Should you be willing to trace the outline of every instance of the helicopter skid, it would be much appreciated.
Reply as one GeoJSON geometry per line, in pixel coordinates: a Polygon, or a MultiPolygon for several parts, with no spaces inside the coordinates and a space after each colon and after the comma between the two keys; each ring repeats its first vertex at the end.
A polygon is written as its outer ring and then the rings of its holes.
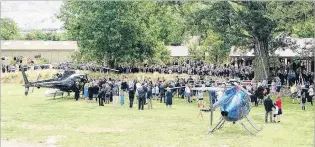
{"type": "Polygon", "coordinates": [[[253,123],[249,120],[247,116],[245,117],[246,119],[249,123],[256,131],[256,133],[254,133],[248,129],[244,123],[240,121],[240,123],[245,130],[249,132],[252,136],[255,136],[258,132],[262,130],[262,127],[261,129],[257,129],[253,123]]]}
{"type": "MultiPolygon", "coordinates": [[[[247,131],[253,136],[255,136],[258,132],[262,130],[262,127],[261,129],[257,129],[253,123],[246,117],[246,119],[250,124],[256,131],[257,132],[254,132],[250,131],[244,123],[240,121],[237,122],[242,125],[243,128],[247,131]]],[[[210,134],[217,130],[221,129],[223,126],[225,122],[226,121],[222,118],[221,118],[218,124],[211,130],[209,130],[207,134],[209,135],[210,134]]]]}
{"type": "Polygon", "coordinates": [[[207,134],[209,135],[210,134],[217,130],[222,128],[225,122],[225,120],[221,118],[218,124],[211,130],[209,130],[207,134]]]}

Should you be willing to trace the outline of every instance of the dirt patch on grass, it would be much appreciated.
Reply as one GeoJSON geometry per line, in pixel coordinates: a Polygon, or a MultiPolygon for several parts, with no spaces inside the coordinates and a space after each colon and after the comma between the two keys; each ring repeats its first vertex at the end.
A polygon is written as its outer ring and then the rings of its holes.
{"type": "Polygon", "coordinates": [[[47,146],[46,144],[38,143],[24,143],[18,142],[14,140],[1,140],[1,147],[47,147],[47,146]]]}
{"type": "Polygon", "coordinates": [[[66,136],[50,136],[44,141],[46,142],[40,143],[27,143],[19,142],[15,140],[2,139],[1,142],[1,147],[57,147],[56,144],[56,143],[62,139],[67,138],[66,136]]]}

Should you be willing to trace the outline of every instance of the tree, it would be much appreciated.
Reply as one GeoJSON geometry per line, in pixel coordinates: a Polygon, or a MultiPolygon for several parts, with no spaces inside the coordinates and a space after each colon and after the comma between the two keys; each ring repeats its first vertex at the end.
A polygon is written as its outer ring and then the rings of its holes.
{"type": "MultiPolygon", "coordinates": [[[[171,15],[175,10],[163,3],[155,2],[134,2],[112,1],[108,2],[100,1],[66,1],[61,9],[61,12],[58,17],[64,22],[64,25],[67,32],[77,40],[82,54],[91,56],[96,61],[100,63],[106,63],[111,67],[116,67],[120,63],[126,62],[134,65],[137,63],[141,63],[148,59],[152,59],[154,55],[157,55],[158,50],[161,46],[161,44],[169,44],[173,42],[177,42],[182,39],[176,37],[177,28],[180,28],[180,23],[176,20],[180,17],[171,15]],[[173,26],[170,28],[167,26],[173,26]]],[[[167,53],[163,56],[169,56],[167,53]]]]}
{"type": "Polygon", "coordinates": [[[201,45],[206,54],[208,54],[205,59],[209,62],[218,64],[222,64],[225,60],[226,59],[229,52],[229,46],[225,46],[225,43],[221,35],[214,32],[213,30],[209,29],[206,36],[208,36],[202,41],[201,45]]]}
{"type": "Polygon", "coordinates": [[[190,43],[188,47],[189,54],[191,59],[196,60],[204,60],[205,58],[205,49],[200,47],[198,44],[199,43],[190,43]]]}
{"type": "Polygon", "coordinates": [[[16,39],[20,36],[19,29],[16,23],[10,18],[1,18],[1,40],[12,40],[16,39]]]}
{"type": "Polygon", "coordinates": [[[42,40],[57,41],[61,41],[72,40],[71,36],[66,32],[65,33],[49,32],[43,32],[40,30],[34,30],[36,31],[29,32],[25,34],[25,35],[21,37],[21,39],[30,40],[42,40]]]}
{"type": "Polygon", "coordinates": [[[301,18],[308,18],[311,8],[307,2],[263,2],[245,1],[243,2],[214,2],[208,7],[197,12],[199,14],[196,20],[204,23],[199,23],[206,28],[210,28],[222,36],[226,48],[229,48],[233,46],[244,47],[254,50],[255,56],[255,78],[258,80],[266,79],[269,75],[269,53],[272,52],[281,45],[286,45],[282,43],[283,39],[278,37],[275,41],[275,37],[280,32],[292,32],[290,23],[296,23],[301,21],[301,18]]]}

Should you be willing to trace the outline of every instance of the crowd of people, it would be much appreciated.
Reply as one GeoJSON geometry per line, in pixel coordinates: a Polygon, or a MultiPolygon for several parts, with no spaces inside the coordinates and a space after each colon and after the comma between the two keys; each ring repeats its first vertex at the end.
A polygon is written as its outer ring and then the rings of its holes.
{"type": "MultiPolygon", "coordinates": [[[[128,94],[129,102],[129,107],[132,109],[134,102],[136,96],[138,103],[138,110],[144,110],[144,105],[148,105],[148,109],[152,109],[152,99],[156,99],[166,104],[166,106],[171,107],[172,103],[172,99],[176,91],[178,91],[178,95],[183,95],[180,97],[184,98],[182,89],[185,88],[183,84],[185,79],[179,79],[172,81],[167,82],[163,79],[159,79],[154,82],[153,80],[149,79],[140,80],[136,79],[129,81],[125,78],[121,80],[117,79],[107,78],[109,79],[92,80],[90,84],[85,87],[85,95],[89,100],[93,100],[94,97],[98,100],[99,106],[104,106],[104,102],[106,104],[113,102],[114,107],[117,107],[118,101],[120,98],[120,104],[123,105],[125,104],[125,98],[128,94]]],[[[186,84],[187,88],[189,86],[186,84]]]]}
{"type": "MultiPolygon", "coordinates": [[[[123,78],[122,80],[109,78],[107,79],[93,80],[90,84],[85,87],[85,97],[91,101],[95,98],[98,102],[99,106],[104,106],[104,102],[106,104],[112,103],[115,108],[120,104],[121,106],[125,105],[125,98],[129,100],[128,107],[133,108],[135,103],[138,104],[138,110],[144,110],[144,106],[147,105],[148,109],[153,109],[152,101],[156,100],[161,103],[165,103],[166,107],[171,107],[173,103],[173,97],[175,96],[184,99],[189,103],[197,101],[197,107],[208,105],[204,99],[205,91],[199,90],[199,91],[191,89],[194,87],[199,87],[220,86],[220,84],[215,81],[207,80],[201,80],[193,79],[191,76],[186,79],[177,77],[175,79],[168,81],[164,79],[158,79],[154,81],[151,79],[138,80],[137,78],[130,80],[123,78]]],[[[241,82],[241,85],[252,94],[250,97],[251,105],[256,107],[263,104],[266,112],[265,117],[266,124],[268,116],[270,116],[270,122],[280,122],[280,116],[282,112],[281,88],[283,87],[279,78],[275,78],[269,85],[267,80],[255,82],[249,80],[241,82]],[[270,96],[275,96],[276,100],[274,104],[270,96]]],[[[309,82],[294,84],[290,86],[292,102],[301,104],[302,110],[305,110],[306,102],[310,102],[312,106],[314,93],[313,86],[309,82]]],[[[224,91],[208,92],[210,102],[214,103],[223,95],[224,91]]],[[[221,83],[223,88],[225,85],[221,83]]]]}

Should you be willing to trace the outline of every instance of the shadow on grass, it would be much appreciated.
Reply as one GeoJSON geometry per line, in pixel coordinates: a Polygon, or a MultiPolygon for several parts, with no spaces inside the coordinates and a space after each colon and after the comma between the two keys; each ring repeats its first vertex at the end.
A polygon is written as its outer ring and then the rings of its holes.
{"type": "Polygon", "coordinates": [[[74,97],[72,96],[66,96],[62,97],[60,96],[61,97],[50,98],[45,101],[59,101],[66,100],[66,101],[70,100],[74,100],[74,97]]]}

